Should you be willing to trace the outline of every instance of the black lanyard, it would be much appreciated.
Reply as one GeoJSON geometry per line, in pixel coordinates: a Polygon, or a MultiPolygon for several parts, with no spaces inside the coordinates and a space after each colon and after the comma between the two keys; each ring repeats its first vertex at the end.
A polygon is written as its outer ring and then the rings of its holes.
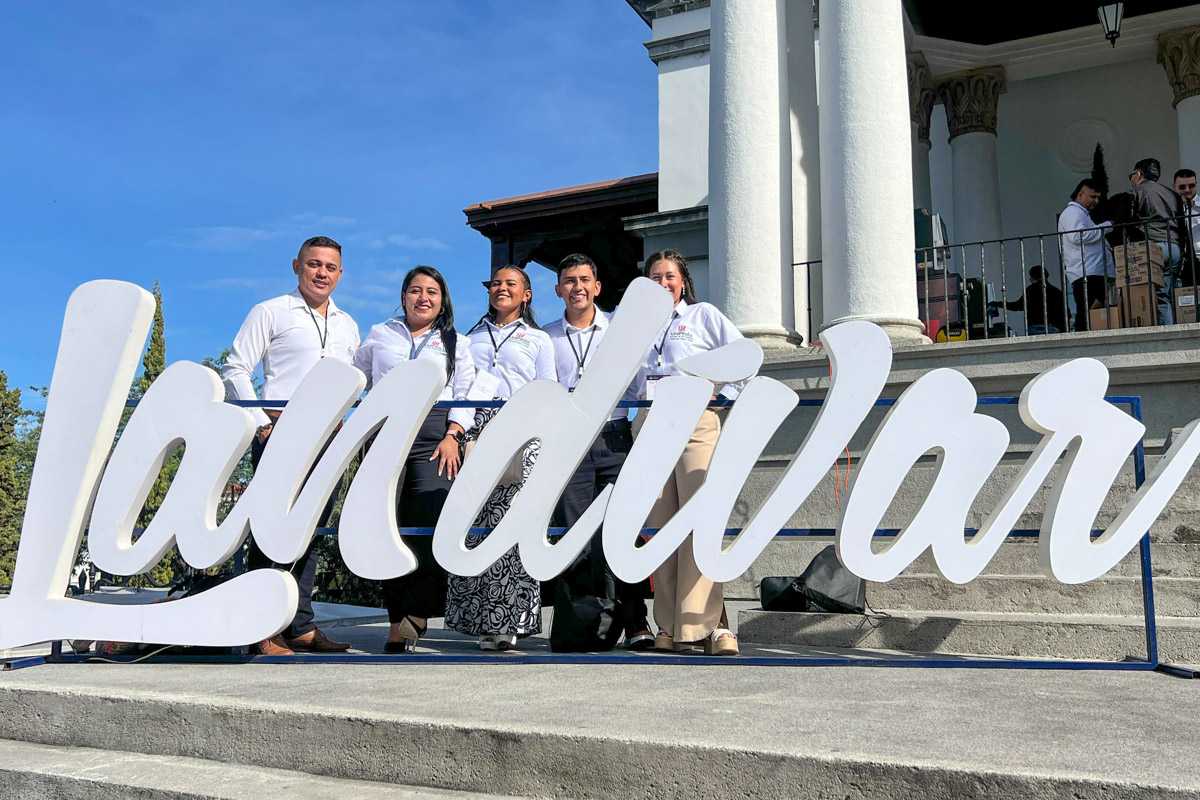
{"type": "Polygon", "coordinates": [[[498,354],[503,346],[521,327],[521,323],[517,323],[505,338],[498,344],[492,332],[493,324],[489,321],[485,321],[486,328],[493,347],[493,356],[491,362],[493,368],[496,366],[498,354]]]}
{"type": "MultiPolygon", "coordinates": [[[[582,355],[571,338],[570,329],[564,324],[566,331],[566,337],[578,365],[577,380],[582,378],[586,360],[593,342],[597,328],[593,322],[590,335],[586,345],[582,351],[582,355]]],[[[582,331],[579,331],[580,344],[582,345],[582,331]]]]}
{"type": "Polygon", "coordinates": [[[325,317],[325,327],[323,332],[311,308],[306,303],[305,307],[317,331],[321,349],[321,358],[325,356],[326,343],[328,338],[328,329],[329,323],[327,313],[325,317]]]}
{"type": "Polygon", "coordinates": [[[672,317],[667,325],[661,340],[659,344],[653,346],[657,354],[656,367],[663,368],[663,351],[665,347],[665,343],[669,334],[672,324],[679,316],[678,312],[674,312],[672,317]]]}

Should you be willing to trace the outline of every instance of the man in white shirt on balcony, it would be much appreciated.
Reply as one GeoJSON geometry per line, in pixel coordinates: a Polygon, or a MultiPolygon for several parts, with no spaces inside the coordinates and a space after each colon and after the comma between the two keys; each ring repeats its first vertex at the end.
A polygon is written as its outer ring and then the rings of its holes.
{"type": "Polygon", "coordinates": [[[1095,223],[1090,213],[1099,202],[1100,192],[1091,179],[1083,179],[1076,187],[1067,206],[1059,216],[1058,225],[1063,263],[1075,303],[1075,331],[1088,330],[1088,310],[1094,302],[1106,306],[1107,279],[1115,278],[1115,264],[1111,250],[1104,237],[1105,229],[1111,227],[1111,222],[1095,223]]]}
{"type": "MultiPolygon", "coordinates": [[[[250,311],[237,334],[222,371],[228,399],[258,401],[251,377],[261,363],[263,370],[262,400],[288,401],[308,372],[323,358],[334,358],[351,364],[360,340],[357,325],[350,315],[338,308],[330,298],[342,274],[341,246],[329,237],[319,236],[305,240],[291,266],[299,281],[296,291],[258,303],[250,311]]],[[[323,652],[348,650],[349,644],[332,641],[315,626],[311,600],[316,568],[315,539],[301,559],[291,565],[275,565],[251,540],[247,566],[252,569],[276,566],[291,571],[300,590],[297,612],[292,624],[279,635],[256,645],[261,655],[291,655],[296,650],[323,652]]],[[[281,409],[252,409],[260,425],[252,446],[252,463],[257,466],[281,409]]],[[[333,498],[318,523],[325,526],[332,510],[333,498]]]]}

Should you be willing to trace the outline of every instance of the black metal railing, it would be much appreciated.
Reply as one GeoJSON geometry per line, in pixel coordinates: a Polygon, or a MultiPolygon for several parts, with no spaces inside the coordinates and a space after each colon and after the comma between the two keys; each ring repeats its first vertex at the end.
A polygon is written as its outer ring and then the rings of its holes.
{"type": "MultiPolygon", "coordinates": [[[[1200,300],[1195,239],[1200,233],[1200,210],[1177,218],[1103,225],[1064,231],[916,248],[915,253],[918,313],[930,338],[940,341],[985,339],[1196,321],[1200,300]],[[1032,268],[1040,266],[1040,276],[1031,275],[1032,268]]],[[[794,263],[794,268],[804,268],[811,287],[813,272],[821,263],[820,259],[794,263]]]]}

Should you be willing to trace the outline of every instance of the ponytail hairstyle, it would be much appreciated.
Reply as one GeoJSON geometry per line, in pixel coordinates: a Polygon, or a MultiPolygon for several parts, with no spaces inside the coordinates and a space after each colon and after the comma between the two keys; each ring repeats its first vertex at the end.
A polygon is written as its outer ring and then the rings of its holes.
{"type": "Polygon", "coordinates": [[[447,384],[453,377],[455,366],[457,335],[454,325],[453,305],[447,284],[442,274],[434,266],[418,265],[410,269],[403,279],[402,288],[402,311],[403,309],[403,297],[415,277],[421,275],[431,278],[437,283],[441,291],[441,310],[432,327],[438,331],[442,341],[446,358],[447,384]]]}
{"type": "Polygon", "coordinates": [[[644,263],[644,276],[649,277],[651,269],[656,263],[662,260],[670,261],[677,267],[683,279],[683,290],[681,299],[690,305],[699,302],[692,278],[687,266],[687,259],[676,249],[665,249],[656,252],[647,257],[644,263]]]}
{"type": "MultiPolygon", "coordinates": [[[[497,274],[504,270],[514,270],[521,275],[525,290],[530,292],[530,301],[522,304],[519,314],[519,318],[532,328],[541,329],[534,317],[532,309],[533,292],[530,278],[522,266],[511,265],[503,265],[492,268],[489,280],[482,283],[485,289],[490,289],[490,284],[497,274]]],[[[488,310],[470,330],[474,332],[485,319],[495,322],[495,309],[491,307],[489,302],[488,310]]]]}

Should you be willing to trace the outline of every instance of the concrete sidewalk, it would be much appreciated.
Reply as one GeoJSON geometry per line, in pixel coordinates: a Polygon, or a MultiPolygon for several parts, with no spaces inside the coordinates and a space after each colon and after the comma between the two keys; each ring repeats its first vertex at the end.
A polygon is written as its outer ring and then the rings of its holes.
{"type": "MultiPolygon", "coordinates": [[[[625,664],[517,665],[501,655],[491,664],[293,665],[54,665],[0,674],[0,740],[196,758],[393,784],[544,797],[684,797],[959,798],[963,797],[1200,798],[1200,760],[1195,759],[1195,727],[1200,716],[1200,684],[1152,673],[942,669],[822,668],[625,664]]],[[[382,639],[382,625],[338,630],[362,642],[382,639]]]]}

